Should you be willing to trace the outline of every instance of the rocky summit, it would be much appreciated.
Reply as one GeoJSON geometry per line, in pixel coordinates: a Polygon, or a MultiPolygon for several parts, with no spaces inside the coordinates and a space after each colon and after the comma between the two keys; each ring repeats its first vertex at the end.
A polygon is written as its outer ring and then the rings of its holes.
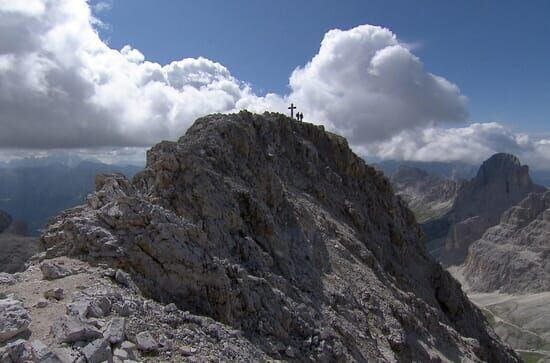
{"type": "MultiPolygon", "coordinates": [[[[131,360],[202,361],[247,361],[356,362],[463,361],[517,362],[519,356],[500,342],[479,310],[464,295],[458,282],[429,256],[419,239],[421,235],[414,217],[400,197],[395,196],[387,179],[352,152],[344,138],[325,131],[323,127],[299,122],[279,114],[255,115],[245,111],[231,115],[218,114],[200,118],[178,142],[162,142],[148,151],[146,168],[129,181],[120,174],[101,175],[96,178],[96,192],[89,196],[86,204],[66,211],[54,219],[40,240],[45,250],[25,273],[8,282],[3,294],[14,300],[26,298],[23,281],[47,281],[36,286],[49,301],[36,301],[33,306],[58,312],[48,333],[30,323],[30,332],[42,338],[31,352],[71,355],[93,361],[132,356],[131,360]],[[54,307],[67,303],[65,311],[54,307]]],[[[14,341],[11,355],[21,354],[21,341],[14,341]]]]}
{"type": "Polygon", "coordinates": [[[521,164],[517,157],[511,154],[499,153],[491,157],[482,164],[475,178],[463,184],[457,194],[453,207],[446,217],[452,220],[445,243],[441,259],[444,263],[459,265],[463,263],[467,255],[469,246],[483,235],[488,228],[499,223],[500,217],[504,211],[523,200],[531,192],[542,192],[547,189],[533,183],[529,175],[529,167],[521,164]]]}

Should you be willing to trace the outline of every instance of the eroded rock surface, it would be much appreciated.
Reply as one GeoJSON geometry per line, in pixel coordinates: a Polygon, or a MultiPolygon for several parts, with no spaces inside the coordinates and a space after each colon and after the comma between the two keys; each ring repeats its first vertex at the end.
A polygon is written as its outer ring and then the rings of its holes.
{"type": "Polygon", "coordinates": [[[418,223],[422,223],[434,219],[441,217],[447,213],[452,207],[461,183],[460,181],[446,179],[430,174],[423,170],[417,168],[401,165],[391,177],[390,180],[397,194],[401,196],[407,202],[409,207],[414,213],[418,223]]]}
{"type": "MultiPolygon", "coordinates": [[[[107,267],[93,267],[85,262],[63,257],[55,260],[80,272],[54,280],[44,280],[38,264],[33,262],[27,271],[19,274],[13,284],[0,285],[0,296],[10,296],[20,308],[24,308],[24,324],[10,324],[10,339],[0,343],[0,362],[18,363],[25,362],[55,363],[62,362],[101,362],[106,361],[115,363],[146,362],[180,362],[192,359],[199,362],[222,361],[259,362],[268,361],[268,356],[256,347],[239,331],[206,317],[194,315],[188,311],[167,309],[168,305],[164,305],[147,298],[112,278],[107,267]],[[46,290],[56,290],[63,286],[67,296],[62,300],[51,299],[46,306],[38,307],[36,303],[46,290]],[[148,331],[150,338],[154,343],[154,349],[144,346],[138,347],[138,334],[148,331]]],[[[7,318],[1,314],[2,324],[7,318]]]]}
{"type": "MultiPolygon", "coordinates": [[[[235,115],[213,115],[198,120],[178,142],[162,142],[148,152],[147,167],[130,182],[118,174],[97,177],[96,192],[89,197],[87,204],[64,212],[54,220],[42,238],[48,258],[67,255],[110,266],[109,275],[120,268],[130,274],[132,285],[123,286],[133,292],[137,286],[144,294],[162,302],[174,303],[181,309],[208,316],[240,332],[267,357],[305,361],[392,361],[429,360],[517,361],[515,353],[499,342],[481,314],[463,294],[458,283],[433,260],[418,241],[420,234],[412,214],[401,200],[394,195],[387,179],[351,152],[345,140],[313,125],[297,122],[278,114],[255,115],[243,111],[235,115]]],[[[218,325],[212,323],[209,334],[217,339],[225,335],[218,325]]],[[[131,314],[131,306],[118,306],[120,316],[131,314]]]]}
{"type": "Polygon", "coordinates": [[[550,291],[550,191],[543,193],[535,193],[531,194],[517,205],[504,212],[499,224],[487,230],[483,235],[481,239],[472,244],[465,264],[464,275],[472,291],[487,292],[498,290],[510,293],[530,293],[550,291]]]}
{"type": "Polygon", "coordinates": [[[40,268],[42,272],[45,279],[49,280],[53,280],[68,276],[72,273],[69,269],[57,263],[50,261],[45,261],[40,264],[40,268]]]}
{"type": "Polygon", "coordinates": [[[31,323],[31,318],[26,308],[24,307],[22,302],[11,295],[0,298],[0,344],[1,344],[26,331],[31,323]]]}
{"type": "Polygon", "coordinates": [[[546,188],[534,184],[530,178],[528,166],[521,164],[517,157],[509,154],[500,153],[494,155],[482,164],[475,178],[463,184],[459,190],[451,211],[444,217],[452,221],[445,243],[445,247],[440,259],[446,264],[453,265],[459,265],[464,262],[471,244],[480,238],[488,228],[498,224],[502,213],[522,200],[531,192],[544,192],[546,188]]]}

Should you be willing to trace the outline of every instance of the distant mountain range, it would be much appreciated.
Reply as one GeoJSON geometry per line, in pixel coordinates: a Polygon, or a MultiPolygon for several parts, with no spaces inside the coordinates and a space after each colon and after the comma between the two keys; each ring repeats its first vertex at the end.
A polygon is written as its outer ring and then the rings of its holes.
{"type": "Polygon", "coordinates": [[[143,167],[127,165],[110,165],[92,161],[84,161],[77,159],[61,160],[53,158],[36,159],[30,158],[6,164],[0,170],[0,208],[8,213],[15,219],[23,221],[27,224],[29,234],[37,235],[51,217],[63,210],[83,203],[87,195],[94,190],[94,182],[96,174],[100,173],[121,172],[130,178],[143,167]]]}
{"type": "Polygon", "coordinates": [[[431,174],[424,170],[406,165],[402,165],[391,175],[390,180],[397,194],[403,197],[415,214],[417,222],[421,223],[441,217],[447,213],[452,207],[458,190],[462,182],[444,178],[440,176],[431,174]]]}
{"type": "Polygon", "coordinates": [[[550,291],[550,191],[539,193],[532,193],[518,204],[508,209],[502,214],[499,224],[487,230],[480,239],[471,246],[464,270],[466,279],[472,289],[482,292],[488,292],[498,290],[510,293],[535,292],[541,292],[550,291]]]}
{"type": "MultiPolygon", "coordinates": [[[[397,171],[400,166],[406,166],[423,170],[429,174],[447,179],[456,180],[467,180],[473,178],[476,174],[480,165],[474,165],[458,162],[433,162],[411,161],[383,160],[385,161],[370,163],[375,167],[383,171],[386,176],[390,177],[397,171]]],[[[548,187],[550,187],[550,170],[535,170],[531,169],[530,172],[531,177],[535,183],[548,187]]]]}
{"type": "Polygon", "coordinates": [[[550,359],[550,235],[550,191],[541,185],[548,185],[548,173],[540,172],[530,173],[528,166],[521,164],[517,157],[509,154],[495,154],[483,163],[473,175],[464,166],[440,163],[407,163],[385,162],[377,166],[388,174],[395,192],[403,197],[413,211],[424,232],[426,247],[462,283],[470,298],[483,308],[499,335],[516,349],[525,351],[539,358],[550,359]]]}
{"type": "Polygon", "coordinates": [[[520,202],[531,193],[541,193],[545,191],[545,187],[535,184],[530,177],[528,166],[521,164],[518,158],[510,154],[499,153],[494,155],[483,163],[475,177],[463,184],[458,192],[452,208],[445,218],[451,221],[449,233],[445,241],[445,247],[441,257],[444,262],[450,264],[462,264],[467,256],[470,245],[481,237],[487,229],[499,223],[500,217],[504,211],[520,202]]]}

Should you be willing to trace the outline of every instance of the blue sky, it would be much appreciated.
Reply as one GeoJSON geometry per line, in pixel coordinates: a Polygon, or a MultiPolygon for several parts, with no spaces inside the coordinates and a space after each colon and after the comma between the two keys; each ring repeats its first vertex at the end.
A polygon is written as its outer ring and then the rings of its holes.
{"type": "Polygon", "coordinates": [[[346,137],[355,152],[369,160],[382,159],[430,161],[457,161],[478,164],[498,151],[512,153],[535,168],[550,169],[550,68],[548,64],[550,53],[550,1],[368,1],[210,0],[194,1],[112,0],[29,0],[0,2],[0,162],[28,155],[42,157],[61,150],[110,162],[143,162],[146,149],[162,140],[177,140],[199,117],[215,112],[262,111],[286,112],[292,101],[304,115],[304,121],[324,125],[326,129],[346,137]]]}
{"type": "Polygon", "coordinates": [[[371,24],[386,27],[395,33],[401,41],[411,44],[427,70],[444,77],[459,86],[463,94],[469,98],[468,107],[471,120],[480,122],[497,121],[518,131],[532,133],[548,133],[550,128],[550,2],[541,0],[529,1],[451,1],[447,0],[411,1],[332,1],[320,0],[292,1],[288,0],[270,1],[241,0],[235,1],[214,0],[192,1],[150,1],[114,0],[111,10],[99,13],[100,18],[110,26],[100,32],[112,47],[119,49],[128,43],[140,50],[149,59],[163,64],[186,57],[202,56],[221,63],[237,78],[251,83],[256,93],[275,92],[280,94],[288,93],[288,77],[296,67],[306,64],[318,50],[320,42],[327,30],[335,28],[348,29],[361,24],[371,24]]]}

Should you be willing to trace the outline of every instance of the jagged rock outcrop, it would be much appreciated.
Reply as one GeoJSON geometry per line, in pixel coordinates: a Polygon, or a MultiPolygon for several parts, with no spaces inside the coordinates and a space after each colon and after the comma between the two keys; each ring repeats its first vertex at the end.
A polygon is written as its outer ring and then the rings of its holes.
{"type": "Polygon", "coordinates": [[[446,264],[460,265],[464,262],[468,249],[473,242],[480,238],[488,228],[495,225],[499,222],[501,214],[507,209],[524,199],[529,193],[542,192],[547,188],[534,184],[530,178],[528,166],[521,164],[517,157],[509,154],[499,153],[494,155],[482,164],[475,178],[463,184],[459,190],[453,207],[449,214],[443,218],[451,218],[452,222],[445,243],[445,248],[441,257],[442,261],[446,264]]]}
{"type": "Polygon", "coordinates": [[[543,193],[535,193],[531,194],[517,205],[507,210],[503,213],[499,224],[487,230],[480,239],[472,244],[464,269],[465,278],[473,291],[487,292],[498,290],[510,293],[521,293],[550,291],[550,191],[543,193]]]}
{"type": "Polygon", "coordinates": [[[351,152],[345,139],[316,126],[295,121],[278,114],[255,115],[243,111],[235,115],[213,115],[198,120],[178,142],[162,142],[148,151],[146,168],[130,182],[118,174],[97,177],[96,192],[88,198],[87,204],[64,212],[52,222],[42,238],[47,258],[68,255],[96,264],[104,263],[113,268],[125,270],[143,293],[163,303],[174,303],[181,309],[208,316],[242,333],[260,352],[255,356],[298,361],[458,361],[519,361],[515,353],[499,342],[480,312],[463,294],[458,283],[431,258],[419,242],[420,233],[411,212],[393,192],[387,179],[351,152]]]}
{"type": "Polygon", "coordinates": [[[420,169],[404,165],[400,165],[390,179],[396,193],[402,197],[407,203],[409,207],[414,213],[418,223],[422,223],[426,221],[438,218],[446,214],[452,207],[457,194],[457,191],[461,183],[453,180],[438,177],[420,169]]]}
{"type": "Polygon", "coordinates": [[[0,362],[12,363],[31,362],[41,363],[94,362],[130,363],[135,362],[182,362],[186,361],[207,362],[265,362],[269,357],[246,339],[242,332],[203,316],[199,316],[146,298],[137,290],[119,282],[116,278],[116,271],[104,265],[93,267],[85,262],[64,257],[53,260],[57,264],[66,266],[75,273],[55,280],[45,280],[38,264],[43,255],[37,255],[27,270],[14,274],[0,274],[13,277],[9,280],[0,278],[0,362]],[[53,290],[63,290],[63,296],[46,301],[40,297],[53,290]]]}

